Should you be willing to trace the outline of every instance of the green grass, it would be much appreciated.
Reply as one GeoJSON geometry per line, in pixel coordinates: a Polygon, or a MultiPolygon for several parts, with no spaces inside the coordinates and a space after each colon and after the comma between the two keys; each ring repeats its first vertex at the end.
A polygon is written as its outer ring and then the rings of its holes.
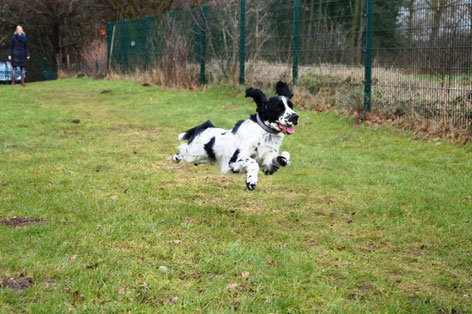
{"type": "Polygon", "coordinates": [[[227,128],[254,111],[255,105],[243,97],[243,89],[213,87],[203,91],[173,90],[143,87],[132,82],[76,79],[32,84],[22,87],[0,86],[0,219],[19,217],[40,217],[48,221],[44,224],[20,228],[0,227],[0,276],[17,277],[22,271],[36,283],[24,293],[0,288],[0,312],[63,312],[76,309],[81,312],[220,312],[237,310],[259,312],[435,312],[472,312],[472,241],[471,237],[472,201],[472,145],[460,148],[446,142],[437,144],[411,140],[411,135],[384,128],[374,130],[364,125],[356,126],[348,119],[329,113],[300,112],[301,122],[294,135],[286,138],[282,148],[292,153],[292,165],[271,176],[261,176],[255,192],[246,192],[244,176],[221,175],[216,166],[175,164],[170,161],[176,150],[178,133],[210,118],[216,125],[227,128]],[[242,272],[250,272],[247,280],[241,277],[242,272]],[[111,89],[112,93],[100,94],[102,89],[111,89]],[[232,283],[238,284],[236,289],[227,288],[232,283]]]}

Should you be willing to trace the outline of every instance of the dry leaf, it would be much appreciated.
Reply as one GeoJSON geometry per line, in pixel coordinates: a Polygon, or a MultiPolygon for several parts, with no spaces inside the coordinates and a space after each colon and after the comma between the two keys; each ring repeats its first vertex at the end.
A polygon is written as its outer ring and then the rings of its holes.
{"type": "Polygon", "coordinates": [[[274,261],[269,259],[268,262],[269,265],[273,266],[277,266],[277,263],[274,261]]]}
{"type": "Polygon", "coordinates": [[[235,291],[235,289],[236,291],[238,287],[237,283],[230,283],[226,288],[226,289],[235,291]]]}
{"type": "Polygon", "coordinates": [[[179,239],[175,240],[172,242],[175,244],[180,244],[181,242],[181,240],[177,240],[179,239]]]}
{"type": "Polygon", "coordinates": [[[171,303],[175,304],[178,300],[179,299],[178,296],[176,296],[170,299],[170,303],[171,303]]]}
{"type": "Polygon", "coordinates": [[[70,258],[73,260],[75,260],[80,256],[78,255],[74,255],[70,258]]]}
{"type": "Polygon", "coordinates": [[[164,266],[159,266],[159,271],[163,272],[167,272],[168,271],[168,267],[164,266]]]}
{"type": "Polygon", "coordinates": [[[241,273],[241,275],[242,279],[243,279],[247,280],[249,277],[250,273],[247,271],[245,271],[241,273]]]}
{"type": "Polygon", "coordinates": [[[73,306],[74,306],[76,302],[79,298],[79,291],[77,290],[78,291],[74,291],[72,295],[73,296],[73,300],[71,304],[73,306]]]}
{"type": "Polygon", "coordinates": [[[98,263],[93,263],[86,266],[87,269],[91,269],[96,267],[100,264],[98,263]]]}
{"type": "Polygon", "coordinates": [[[146,288],[150,288],[150,284],[147,283],[140,280],[137,280],[136,283],[140,286],[146,288]]]}
{"type": "Polygon", "coordinates": [[[111,197],[112,200],[116,200],[118,197],[118,195],[114,195],[111,197]]]}

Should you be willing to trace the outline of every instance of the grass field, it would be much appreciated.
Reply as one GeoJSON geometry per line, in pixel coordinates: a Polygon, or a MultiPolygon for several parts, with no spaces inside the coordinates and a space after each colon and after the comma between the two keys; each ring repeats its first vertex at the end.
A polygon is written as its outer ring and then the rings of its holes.
{"type": "Polygon", "coordinates": [[[0,312],[65,312],[71,310],[82,312],[221,312],[237,310],[259,312],[472,312],[472,145],[457,147],[446,142],[430,143],[412,140],[412,135],[385,128],[373,129],[366,125],[356,126],[348,119],[329,113],[300,112],[301,122],[294,135],[286,138],[282,148],[292,153],[292,165],[272,176],[261,176],[255,192],[247,192],[243,176],[221,175],[217,167],[170,163],[170,157],[176,150],[178,133],[208,119],[225,129],[254,111],[255,105],[243,97],[243,88],[215,87],[202,91],[172,90],[142,86],[131,82],[72,79],[14,87],[0,85],[0,219],[31,217],[44,219],[41,223],[15,228],[0,226],[0,276],[16,278],[22,275],[33,278],[34,284],[28,289],[18,291],[0,287],[0,312]]]}

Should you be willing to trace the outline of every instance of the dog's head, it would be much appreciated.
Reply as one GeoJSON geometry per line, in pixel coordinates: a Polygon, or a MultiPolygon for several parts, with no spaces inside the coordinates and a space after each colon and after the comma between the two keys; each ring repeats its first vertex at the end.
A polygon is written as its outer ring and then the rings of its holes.
{"type": "Polygon", "coordinates": [[[270,128],[286,134],[293,134],[295,130],[293,126],[298,124],[299,115],[293,110],[293,104],[290,99],[294,96],[288,87],[287,83],[279,81],[276,85],[276,92],[277,96],[272,97],[268,100],[263,92],[259,89],[250,88],[246,89],[246,97],[250,97],[253,98],[257,105],[257,112],[261,120],[270,128]]]}

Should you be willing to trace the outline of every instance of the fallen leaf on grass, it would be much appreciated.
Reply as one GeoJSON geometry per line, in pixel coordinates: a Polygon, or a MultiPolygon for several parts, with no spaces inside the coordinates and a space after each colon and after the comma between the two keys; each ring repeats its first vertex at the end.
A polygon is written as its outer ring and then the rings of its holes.
{"type": "Polygon", "coordinates": [[[79,291],[77,290],[75,291],[74,291],[72,295],[73,299],[71,305],[71,306],[75,306],[76,302],[77,300],[78,302],[79,296],[79,291]]]}
{"type": "Polygon", "coordinates": [[[168,267],[164,266],[160,266],[159,265],[158,270],[162,272],[167,272],[169,270],[168,267]]]}
{"type": "Polygon", "coordinates": [[[236,291],[238,287],[237,283],[231,283],[227,285],[226,289],[229,290],[236,291]]]}
{"type": "Polygon", "coordinates": [[[91,269],[96,267],[100,264],[98,263],[93,263],[86,266],[87,269],[91,269]]]}
{"type": "Polygon", "coordinates": [[[125,288],[124,287],[120,287],[118,290],[118,294],[120,295],[124,295],[126,292],[125,288]]]}
{"type": "Polygon", "coordinates": [[[116,200],[118,197],[118,195],[114,195],[111,197],[112,200],[116,200]]]}
{"type": "Polygon", "coordinates": [[[245,280],[247,280],[249,277],[250,273],[247,271],[245,271],[241,273],[241,278],[245,280]]]}
{"type": "Polygon", "coordinates": [[[268,261],[267,261],[269,265],[273,266],[277,266],[277,263],[274,261],[269,259],[268,261]]]}
{"type": "Polygon", "coordinates": [[[80,119],[75,119],[71,121],[71,122],[75,124],[79,124],[80,123],[80,119]]]}
{"type": "Polygon", "coordinates": [[[147,283],[140,280],[137,280],[136,283],[137,284],[142,287],[146,288],[150,288],[150,284],[147,283]]]}
{"type": "Polygon", "coordinates": [[[80,256],[78,255],[74,255],[70,258],[73,260],[75,260],[80,256]]]}
{"type": "Polygon", "coordinates": [[[169,300],[170,303],[174,304],[178,301],[179,297],[177,296],[174,297],[169,300]]]}
{"type": "Polygon", "coordinates": [[[175,240],[172,242],[175,244],[180,244],[181,242],[181,240],[177,240],[179,239],[175,240]]]}

